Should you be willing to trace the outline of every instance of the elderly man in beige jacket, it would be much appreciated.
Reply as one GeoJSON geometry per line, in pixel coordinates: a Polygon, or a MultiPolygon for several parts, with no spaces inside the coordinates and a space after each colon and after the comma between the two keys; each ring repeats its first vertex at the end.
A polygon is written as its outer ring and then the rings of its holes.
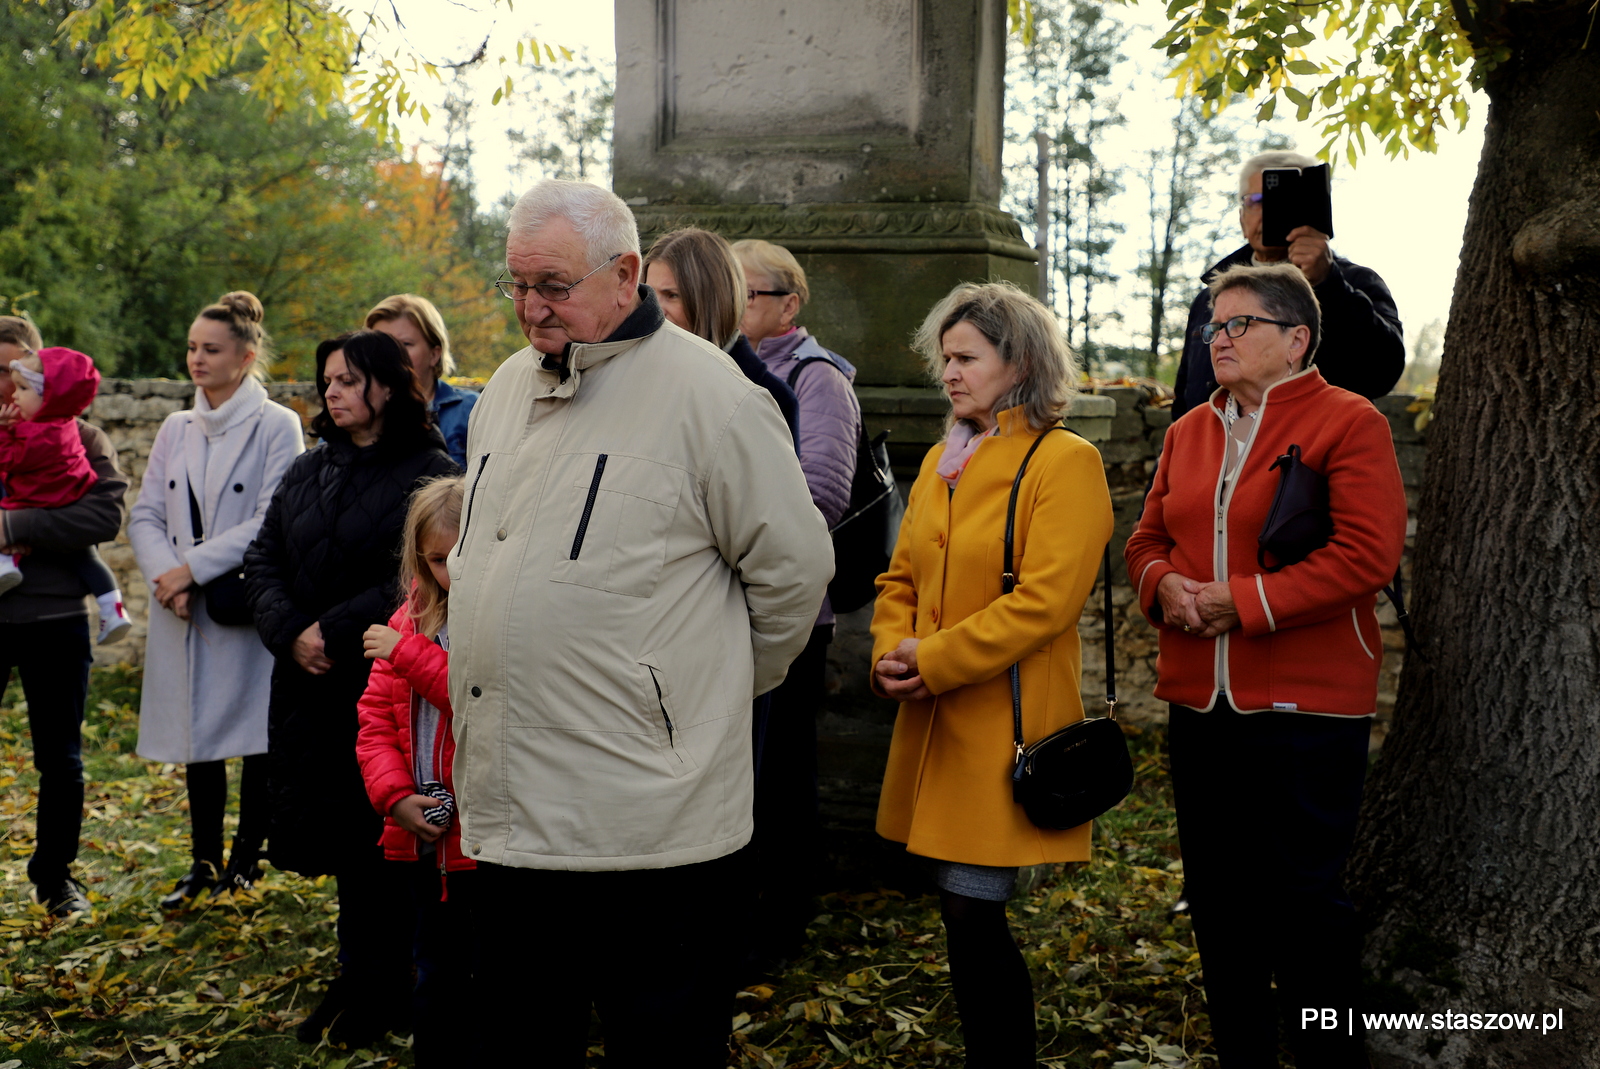
{"type": "Polygon", "coordinates": [[[582,1066],[591,1004],[603,1018],[608,1065],[721,1067],[725,1062],[732,990],[724,963],[741,890],[739,851],[751,838],[751,699],[777,685],[807,640],[832,570],[832,548],[775,402],[716,347],[666,322],[652,291],[641,284],[637,227],[622,200],[595,185],[547,180],[523,195],[511,212],[503,293],[512,300],[530,345],[499,367],[473,413],[467,444],[467,494],[458,543],[451,555],[450,678],[463,849],[480,865],[470,884],[485,1013],[463,1026],[479,1034],[486,1066],[582,1066]]]}

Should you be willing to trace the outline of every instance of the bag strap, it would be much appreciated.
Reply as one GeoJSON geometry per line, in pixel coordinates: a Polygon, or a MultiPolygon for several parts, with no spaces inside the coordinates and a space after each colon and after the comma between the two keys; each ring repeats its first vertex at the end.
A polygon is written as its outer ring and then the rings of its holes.
{"type": "Polygon", "coordinates": [[[1421,648],[1414,633],[1405,604],[1401,569],[1398,568],[1390,585],[1383,588],[1383,592],[1389,599],[1396,610],[1398,622],[1402,629],[1407,645],[1407,652],[1421,652],[1421,648]]]}
{"type": "Polygon", "coordinates": [[[826,356],[811,356],[798,359],[795,366],[791,370],[787,378],[787,384],[791,390],[795,389],[796,383],[801,372],[806,366],[819,362],[827,363],[842,374],[844,373],[833,360],[826,356]]]}
{"type": "MultiPolygon", "coordinates": [[[[1057,424],[1039,435],[1027,452],[1014,479],[1008,503],[1004,535],[1003,571],[1001,579],[1002,594],[1010,594],[1017,584],[1014,569],[1014,537],[1015,513],[1021,483],[1029,462],[1049,432],[1058,429],[1073,433],[1063,425],[1057,424]]],[[[1108,717],[1115,721],[1116,694],[1114,636],[1112,625],[1112,603],[1110,560],[1110,546],[1108,542],[1103,554],[1102,576],[1104,593],[1103,614],[1108,717]]],[[[1016,757],[1013,780],[1020,780],[1023,770],[1025,745],[1022,722],[1019,665],[1013,664],[1009,670],[1012,698],[1014,738],[1016,757]]]]}

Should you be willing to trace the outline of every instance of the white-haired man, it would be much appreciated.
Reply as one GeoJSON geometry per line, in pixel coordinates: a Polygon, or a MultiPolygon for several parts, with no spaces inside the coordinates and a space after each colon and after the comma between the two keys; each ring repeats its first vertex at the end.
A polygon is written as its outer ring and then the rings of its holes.
{"type": "Polygon", "coordinates": [[[1200,329],[1211,320],[1210,279],[1236,264],[1290,262],[1300,269],[1312,286],[1322,311],[1323,336],[1314,361],[1328,383],[1373,399],[1388,393],[1403,374],[1406,358],[1403,331],[1392,295],[1379,274],[1331,252],[1328,236],[1306,225],[1288,232],[1288,247],[1262,244],[1262,171],[1273,168],[1302,168],[1318,165],[1317,159],[1290,151],[1271,151],[1248,159],[1240,171],[1240,224],[1247,244],[1216,263],[1201,277],[1202,288],[1192,303],[1181,361],[1177,373],[1172,417],[1175,421],[1190,409],[1204,404],[1217,387],[1211,368],[1210,347],[1200,340],[1200,329]]]}
{"type": "Polygon", "coordinates": [[[530,345],[497,369],[472,415],[460,540],[451,555],[451,693],[458,747],[455,770],[464,851],[476,861],[474,934],[486,1011],[470,1026],[487,1044],[482,1065],[582,1066],[591,1004],[603,1018],[608,1065],[719,1067],[725,1063],[732,978],[724,967],[732,933],[725,931],[752,822],[751,698],[776,686],[808,639],[832,569],[831,547],[776,403],[716,347],[666,322],[652,290],[640,284],[639,242],[632,214],[611,192],[582,183],[545,181],[522,196],[511,212],[503,293],[512,299],[530,345]]]}

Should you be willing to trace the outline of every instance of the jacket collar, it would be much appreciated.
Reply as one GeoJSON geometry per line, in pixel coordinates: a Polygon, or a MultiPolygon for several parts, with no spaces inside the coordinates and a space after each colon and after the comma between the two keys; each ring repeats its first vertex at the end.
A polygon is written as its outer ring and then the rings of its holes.
{"type": "Polygon", "coordinates": [[[1236,250],[1214,264],[1204,273],[1201,280],[1203,285],[1209,285],[1215,276],[1228,268],[1242,264],[1251,264],[1253,256],[1253,249],[1248,243],[1236,250]]]}
{"type": "MultiPolygon", "coordinates": [[[[659,330],[666,320],[651,286],[640,284],[638,288],[639,303],[613,333],[598,343],[569,342],[559,356],[544,353],[537,362],[539,375],[556,379],[558,387],[566,387],[574,375],[598,364],[623,351],[659,330]]],[[[557,388],[553,393],[558,396],[569,396],[571,391],[557,388]]],[[[577,389],[574,381],[571,389],[577,389]]]]}
{"type": "MultiPolygon", "coordinates": [[[[1285,402],[1305,397],[1328,385],[1314,364],[1312,366],[1275,382],[1263,390],[1262,405],[1263,410],[1271,402],[1285,402]]],[[[1223,387],[1218,387],[1209,398],[1209,403],[1214,412],[1220,417],[1229,397],[1229,391],[1223,387]]]]}
{"type": "Polygon", "coordinates": [[[462,392],[448,384],[443,378],[435,380],[433,402],[430,408],[435,411],[444,406],[459,403],[462,399],[462,392]]]}

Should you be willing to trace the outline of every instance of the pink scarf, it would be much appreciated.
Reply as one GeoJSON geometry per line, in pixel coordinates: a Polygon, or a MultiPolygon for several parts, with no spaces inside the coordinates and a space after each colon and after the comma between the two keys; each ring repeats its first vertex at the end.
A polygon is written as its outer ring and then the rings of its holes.
{"type": "Polygon", "coordinates": [[[944,450],[936,469],[938,474],[952,489],[956,486],[962,473],[980,444],[997,430],[997,426],[979,434],[969,423],[957,422],[952,427],[947,437],[944,450]]]}

